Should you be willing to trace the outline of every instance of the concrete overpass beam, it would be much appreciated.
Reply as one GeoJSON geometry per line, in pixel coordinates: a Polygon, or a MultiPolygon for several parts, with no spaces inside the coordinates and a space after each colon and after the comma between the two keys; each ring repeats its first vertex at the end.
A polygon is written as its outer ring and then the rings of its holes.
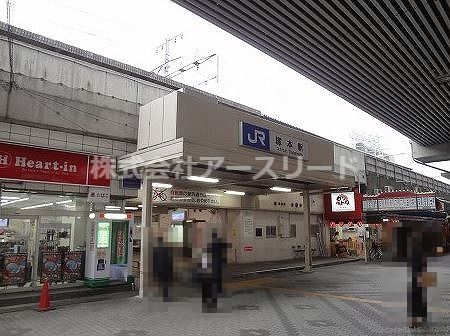
{"type": "Polygon", "coordinates": [[[412,143],[412,154],[413,158],[417,160],[422,162],[427,163],[450,160],[450,143],[441,144],[432,146],[428,146],[426,147],[413,142],[412,143]]]}

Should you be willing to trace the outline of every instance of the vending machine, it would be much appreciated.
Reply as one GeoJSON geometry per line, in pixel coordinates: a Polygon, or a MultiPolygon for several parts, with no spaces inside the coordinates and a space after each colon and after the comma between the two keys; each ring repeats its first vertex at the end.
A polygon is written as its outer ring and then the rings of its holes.
{"type": "Polygon", "coordinates": [[[109,285],[111,281],[128,282],[132,282],[132,247],[133,241],[132,237],[134,225],[134,216],[130,213],[90,213],[88,222],[86,256],[85,281],[87,287],[103,287],[109,285]]]}

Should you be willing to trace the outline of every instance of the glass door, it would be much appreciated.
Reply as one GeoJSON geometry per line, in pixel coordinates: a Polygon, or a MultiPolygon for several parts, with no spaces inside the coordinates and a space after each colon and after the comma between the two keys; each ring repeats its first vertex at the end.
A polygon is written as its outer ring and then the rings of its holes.
{"type": "Polygon", "coordinates": [[[37,271],[36,244],[36,232],[38,225],[38,217],[24,216],[5,216],[0,219],[0,291],[5,293],[17,291],[30,290],[34,288],[37,271]]]}

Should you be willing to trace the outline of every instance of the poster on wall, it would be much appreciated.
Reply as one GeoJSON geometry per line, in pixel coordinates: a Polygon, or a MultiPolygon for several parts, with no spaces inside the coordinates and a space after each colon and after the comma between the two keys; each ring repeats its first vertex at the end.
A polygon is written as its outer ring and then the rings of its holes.
{"type": "Polygon", "coordinates": [[[290,236],[289,216],[286,214],[280,214],[278,217],[278,229],[279,235],[283,238],[289,238],[290,236]]]}
{"type": "Polygon", "coordinates": [[[82,270],[83,266],[84,252],[67,252],[64,257],[63,274],[63,281],[74,281],[83,279],[82,270]]]}
{"type": "Polygon", "coordinates": [[[43,283],[46,279],[50,282],[56,282],[61,281],[61,273],[62,257],[61,253],[55,252],[42,252],[42,260],[41,275],[40,279],[43,283]]]}
{"type": "Polygon", "coordinates": [[[3,275],[1,283],[3,285],[9,285],[22,284],[26,283],[27,265],[27,254],[5,254],[3,275]]]}
{"type": "Polygon", "coordinates": [[[244,238],[253,238],[254,232],[254,215],[252,211],[244,211],[242,215],[242,221],[244,234],[244,238]]]}

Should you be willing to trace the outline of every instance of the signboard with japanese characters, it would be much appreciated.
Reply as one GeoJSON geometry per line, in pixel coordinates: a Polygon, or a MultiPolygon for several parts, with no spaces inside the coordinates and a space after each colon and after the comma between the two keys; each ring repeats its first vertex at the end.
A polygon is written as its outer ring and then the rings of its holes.
{"type": "Polygon", "coordinates": [[[277,153],[285,156],[292,157],[301,157],[306,160],[308,159],[308,145],[305,141],[298,139],[293,138],[285,135],[273,132],[270,132],[270,152],[277,153]]]}
{"type": "Polygon", "coordinates": [[[153,188],[153,201],[156,203],[172,203],[192,205],[211,206],[220,206],[220,196],[217,194],[200,191],[184,189],[172,188],[157,188],[153,188]]]}
{"type": "Polygon", "coordinates": [[[388,197],[384,196],[378,197],[368,197],[363,200],[363,212],[378,211],[389,211],[416,210],[436,210],[436,199],[434,194],[427,194],[425,195],[403,195],[388,197]]]}
{"type": "Polygon", "coordinates": [[[89,186],[87,202],[106,204],[110,202],[110,197],[111,191],[110,193],[110,188],[90,187],[89,186]]]}
{"type": "Polygon", "coordinates": [[[240,145],[272,153],[280,154],[284,156],[296,158],[299,157],[303,158],[304,160],[308,160],[309,156],[309,144],[304,140],[272,131],[268,129],[245,122],[240,122],[240,145]]]}
{"type": "Polygon", "coordinates": [[[335,212],[344,212],[351,211],[349,212],[355,211],[355,196],[354,192],[340,192],[338,193],[331,193],[331,199],[332,211],[335,212]]]}
{"type": "Polygon", "coordinates": [[[363,211],[377,211],[378,209],[378,203],[377,199],[364,199],[363,202],[363,211]]]}
{"type": "Polygon", "coordinates": [[[243,232],[244,238],[253,238],[254,234],[254,212],[252,211],[243,211],[242,214],[242,218],[243,232]]]}

